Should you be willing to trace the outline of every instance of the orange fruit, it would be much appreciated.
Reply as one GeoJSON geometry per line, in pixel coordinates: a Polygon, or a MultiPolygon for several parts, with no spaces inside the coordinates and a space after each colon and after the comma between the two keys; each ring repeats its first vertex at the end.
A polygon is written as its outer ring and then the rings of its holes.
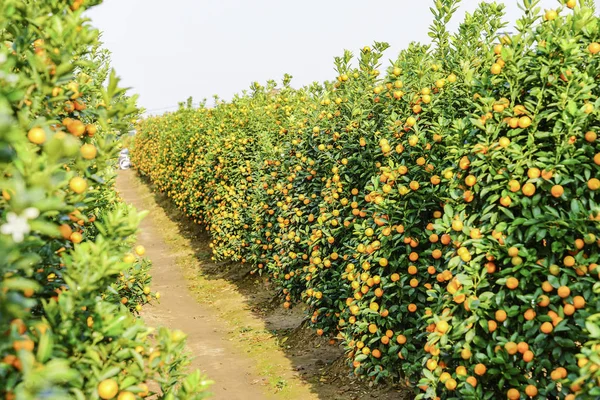
{"type": "Polygon", "coordinates": [[[548,322],[544,322],[541,326],[540,329],[542,333],[548,334],[552,332],[553,331],[553,327],[552,323],[548,322]]]}
{"type": "Polygon", "coordinates": [[[74,232],[71,234],[69,239],[75,244],[81,243],[83,239],[83,237],[81,233],[79,232],[74,232]]]}
{"type": "Polygon", "coordinates": [[[462,231],[463,229],[463,225],[462,221],[458,220],[453,220],[452,223],[452,229],[455,231],[462,231]]]}
{"type": "Polygon", "coordinates": [[[497,328],[497,322],[493,320],[489,320],[488,323],[488,328],[489,332],[494,332],[497,328]]]}
{"type": "Polygon", "coordinates": [[[496,321],[503,323],[507,318],[507,313],[503,310],[497,310],[495,313],[495,317],[496,321]]]}
{"type": "Polygon", "coordinates": [[[501,137],[499,140],[499,146],[502,148],[507,148],[510,144],[511,142],[509,138],[505,137],[501,137]]]}
{"type": "MultiPolygon", "coordinates": [[[[546,307],[550,304],[550,300],[548,296],[544,295],[542,295],[538,298],[538,302],[537,304],[541,307],[546,307]]],[[[535,312],[534,313],[535,315],[535,312]]]]}
{"type": "Polygon", "coordinates": [[[533,168],[528,169],[527,174],[530,179],[535,179],[540,177],[541,173],[541,171],[537,168],[533,167],[533,168]]]}
{"type": "Polygon", "coordinates": [[[79,120],[73,120],[68,124],[67,129],[68,131],[75,136],[79,137],[83,135],[84,134],[86,130],[86,126],[79,120]]]}
{"type": "Polygon", "coordinates": [[[84,193],[87,188],[87,184],[86,180],[80,177],[73,177],[69,182],[69,186],[72,191],[78,194],[84,193]]]}
{"type": "Polygon", "coordinates": [[[477,180],[475,176],[471,175],[470,175],[465,178],[465,184],[470,187],[474,186],[476,184],[477,180]]]}
{"type": "Polygon", "coordinates": [[[518,351],[518,345],[514,342],[510,341],[512,342],[507,342],[504,346],[508,354],[513,355],[517,353],[518,351]]]}
{"type": "Polygon", "coordinates": [[[555,185],[551,188],[551,192],[552,196],[557,198],[562,196],[564,192],[564,188],[560,185],[555,185]]]}
{"type": "Polygon", "coordinates": [[[132,392],[126,391],[124,391],[118,394],[117,400],[135,400],[136,398],[136,397],[132,392]]]}
{"type": "Polygon", "coordinates": [[[29,141],[35,144],[41,145],[42,144],[46,141],[46,133],[43,129],[39,127],[35,127],[28,131],[27,137],[29,141]]]}
{"type": "Polygon", "coordinates": [[[457,381],[452,378],[451,378],[447,380],[444,385],[445,385],[446,389],[450,391],[454,391],[455,390],[457,386],[457,381]]]}
{"type": "Polygon", "coordinates": [[[598,54],[596,53],[600,52],[600,44],[596,42],[593,42],[588,45],[588,51],[593,54],[598,54]]]}
{"type": "Polygon", "coordinates": [[[497,75],[501,73],[502,67],[497,63],[495,63],[491,66],[490,71],[491,73],[495,75],[497,75]]]}
{"type": "Polygon", "coordinates": [[[554,289],[552,285],[548,281],[544,281],[542,284],[542,290],[545,292],[552,292],[554,289]]]}
{"type": "Polygon", "coordinates": [[[538,392],[538,390],[536,386],[531,384],[525,388],[525,392],[529,397],[533,397],[537,396],[538,392]]]}
{"type": "Polygon", "coordinates": [[[510,180],[508,183],[509,189],[512,193],[519,191],[521,187],[520,183],[516,180],[510,180]]]}
{"type": "Polygon", "coordinates": [[[562,286],[558,288],[558,293],[559,297],[564,298],[562,299],[569,297],[569,296],[571,292],[570,288],[567,286],[562,286]]]}
{"type": "Polygon", "coordinates": [[[576,309],[580,309],[584,308],[586,303],[585,299],[581,296],[575,296],[573,299],[573,304],[576,309]]]}
{"type": "Polygon", "coordinates": [[[406,343],[407,339],[404,335],[398,335],[396,339],[397,343],[401,345],[406,343]]]}
{"type": "Polygon", "coordinates": [[[518,125],[519,127],[524,129],[530,126],[532,121],[531,120],[528,116],[523,116],[519,118],[518,125]]]}
{"type": "Polygon", "coordinates": [[[591,178],[587,183],[588,188],[593,191],[600,189],[600,180],[596,178],[591,178]]]}
{"type": "Polygon", "coordinates": [[[89,137],[93,137],[96,134],[97,130],[96,126],[92,124],[88,124],[86,127],[86,133],[87,133],[89,137]]]}
{"type": "Polygon", "coordinates": [[[584,136],[585,140],[589,142],[593,142],[597,139],[597,135],[596,133],[592,131],[587,131],[584,136]]]}
{"type": "Polygon", "coordinates": [[[522,191],[525,196],[530,197],[534,195],[536,190],[536,188],[534,184],[530,183],[523,184],[522,191]]]}
{"type": "Polygon", "coordinates": [[[84,159],[90,160],[95,158],[97,154],[97,150],[95,146],[91,144],[84,144],[80,149],[80,153],[84,159]]]}
{"type": "Polygon", "coordinates": [[[475,377],[471,376],[470,376],[466,378],[466,382],[472,386],[475,387],[477,386],[477,379],[475,377]]]}
{"type": "Polygon", "coordinates": [[[525,311],[524,316],[525,320],[529,320],[527,321],[534,319],[536,315],[536,313],[533,309],[529,309],[525,311]]]}
{"type": "Polygon", "coordinates": [[[510,289],[513,290],[517,288],[519,284],[519,283],[518,279],[513,277],[509,277],[506,282],[506,286],[510,289]]]}
{"type": "Polygon", "coordinates": [[[465,360],[467,360],[471,358],[472,354],[471,350],[466,348],[465,348],[461,350],[461,358],[465,360]]]}
{"type": "Polygon", "coordinates": [[[449,328],[449,324],[445,321],[442,320],[442,321],[437,322],[436,327],[437,332],[438,332],[443,334],[447,332],[449,328]]]}
{"type": "Polygon", "coordinates": [[[575,312],[576,311],[574,306],[570,304],[565,304],[563,307],[563,311],[565,315],[570,316],[574,314],[575,312]]]}
{"type": "Polygon", "coordinates": [[[480,363],[479,363],[475,366],[474,370],[475,374],[481,376],[485,374],[487,370],[486,366],[484,364],[480,363]]]}
{"type": "Polygon", "coordinates": [[[574,257],[570,256],[566,256],[563,260],[564,265],[568,267],[570,267],[574,266],[575,262],[575,261],[574,257]]]}
{"type": "Polygon", "coordinates": [[[71,227],[67,224],[63,224],[59,226],[59,231],[61,235],[64,239],[69,239],[71,235],[73,232],[71,227]]]}
{"type": "Polygon", "coordinates": [[[512,400],[516,400],[520,399],[520,393],[517,389],[513,388],[512,388],[507,391],[507,399],[512,400]]]}
{"type": "Polygon", "coordinates": [[[113,399],[117,395],[119,390],[118,383],[113,379],[106,379],[99,383],[97,388],[99,397],[104,400],[113,399]]]}

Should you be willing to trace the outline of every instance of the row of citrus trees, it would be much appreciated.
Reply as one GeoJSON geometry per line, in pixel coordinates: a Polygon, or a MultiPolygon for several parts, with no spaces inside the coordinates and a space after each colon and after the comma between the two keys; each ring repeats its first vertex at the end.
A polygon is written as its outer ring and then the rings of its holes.
{"type": "Polygon", "coordinates": [[[187,374],[184,336],[180,331],[152,330],[133,314],[159,295],[150,291],[149,261],[143,259],[144,247],[134,245],[135,232],[142,215],[119,201],[114,190],[114,160],[118,151],[118,136],[127,132],[138,113],[134,99],[128,98],[110,69],[108,53],[98,48],[98,33],[82,15],[84,10],[99,1],[67,0],[24,1],[8,0],[0,2],[0,387],[0,397],[6,399],[108,399],[131,400],[159,394],[161,399],[204,399],[208,382],[197,372],[187,374]]]}
{"type": "Polygon", "coordinates": [[[228,102],[218,100],[214,108],[183,106],[176,112],[146,119],[138,127],[133,154],[133,164],[188,215],[211,233],[214,258],[246,261],[280,285],[286,308],[302,300],[309,306],[311,323],[318,334],[341,339],[355,374],[376,379],[402,379],[414,387],[418,398],[470,399],[569,398],[591,399],[600,396],[600,347],[599,220],[600,158],[597,80],[600,74],[600,28],[591,4],[567,1],[541,15],[535,0],[522,1],[523,14],[512,35],[505,35],[502,5],[485,3],[466,17],[455,34],[445,29],[458,5],[458,0],[435,1],[430,32],[434,45],[412,44],[382,71],[380,62],[386,43],[363,48],[354,67],[350,52],[336,59],[337,80],[293,90],[287,75],[281,87],[270,81],[265,88],[257,84],[228,102]]]}

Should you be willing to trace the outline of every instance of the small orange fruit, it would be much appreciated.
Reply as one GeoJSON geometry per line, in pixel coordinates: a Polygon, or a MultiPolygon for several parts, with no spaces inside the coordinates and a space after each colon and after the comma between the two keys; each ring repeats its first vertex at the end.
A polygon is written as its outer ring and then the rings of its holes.
{"type": "Polygon", "coordinates": [[[113,379],[106,379],[99,383],[97,388],[100,398],[105,400],[112,399],[117,395],[119,390],[118,383],[113,379]]]}
{"type": "Polygon", "coordinates": [[[553,197],[558,198],[562,196],[564,192],[564,188],[560,185],[554,185],[551,189],[551,193],[553,197]]]}
{"type": "Polygon", "coordinates": [[[35,127],[28,131],[27,137],[29,141],[35,144],[41,145],[42,144],[46,141],[46,135],[45,130],[39,127],[35,127]]]}

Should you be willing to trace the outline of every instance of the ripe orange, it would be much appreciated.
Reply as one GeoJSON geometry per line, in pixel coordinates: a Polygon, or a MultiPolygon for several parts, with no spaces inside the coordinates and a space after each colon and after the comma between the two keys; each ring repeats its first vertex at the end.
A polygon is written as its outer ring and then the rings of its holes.
{"type": "Polygon", "coordinates": [[[493,332],[497,329],[497,322],[493,320],[489,320],[488,323],[488,329],[490,333],[493,332]]]}
{"type": "Polygon", "coordinates": [[[396,340],[398,344],[400,344],[401,345],[406,343],[407,339],[404,335],[398,335],[396,340]]]}
{"type": "Polygon", "coordinates": [[[567,286],[562,286],[558,288],[558,293],[559,297],[564,298],[562,299],[569,297],[569,296],[571,292],[570,288],[567,286]]]}
{"type": "Polygon", "coordinates": [[[492,74],[497,75],[501,73],[502,68],[498,63],[494,63],[491,67],[490,71],[492,74]]]}
{"type": "Polygon", "coordinates": [[[529,320],[527,321],[534,319],[536,315],[536,312],[532,309],[527,309],[529,310],[525,311],[524,316],[525,320],[529,320]]]}
{"type": "Polygon", "coordinates": [[[588,188],[593,191],[600,189],[600,180],[596,178],[591,178],[587,183],[588,188]]]}
{"type": "Polygon", "coordinates": [[[507,391],[507,399],[512,400],[516,400],[520,399],[520,393],[517,389],[513,388],[512,388],[507,391]]]}
{"type": "Polygon", "coordinates": [[[457,386],[457,382],[452,377],[445,382],[445,386],[447,390],[452,391],[454,391],[455,390],[457,386]]]}
{"type": "Polygon", "coordinates": [[[485,374],[487,370],[486,366],[484,364],[480,363],[476,365],[474,369],[475,374],[481,376],[485,374]]]}
{"type": "Polygon", "coordinates": [[[592,142],[593,142],[597,139],[597,135],[596,133],[592,131],[587,131],[584,136],[585,140],[591,143],[592,142]]]}
{"type": "Polygon", "coordinates": [[[564,192],[564,188],[560,185],[555,185],[551,188],[551,192],[552,196],[557,198],[562,196],[564,192]]]}
{"type": "Polygon", "coordinates": [[[79,232],[73,232],[70,236],[69,240],[70,239],[72,243],[77,244],[82,242],[83,238],[82,234],[79,232]]]}
{"type": "Polygon", "coordinates": [[[505,137],[501,137],[499,140],[499,146],[503,148],[507,148],[510,144],[511,142],[509,138],[505,137]]]}
{"type": "Polygon", "coordinates": [[[73,120],[68,124],[67,129],[68,131],[75,136],[79,137],[83,135],[84,134],[86,130],[86,126],[79,120],[73,120]]]}
{"type": "Polygon", "coordinates": [[[565,304],[563,307],[563,311],[565,315],[570,316],[574,314],[575,312],[575,308],[573,305],[569,304],[565,304]]]}
{"type": "Polygon", "coordinates": [[[465,178],[465,182],[467,186],[471,187],[475,185],[477,181],[476,177],[472,175],[470,175],[465,178]]]}
{"type": "Polygon", "coordinates": [[[71,235],[73,232],[71,227],[67,224],[63,224],[59,226],[59,231],[61,235],[64,239],[69,239],[71,235]]]}
{"type": "Polygon", "coordinates": [[[467,360],[471,358],[472,354],[471,350],[466,348],[465,348],[461,350],[461,358],[465,360],[467,360]]]}
{"type": "Polygon", "coordinates": [[[600,43],[594,42],[593,42],[588,45],[588,51],[593,54],[596,54],[600,52],[600,43]]]}
{"type": "Polygon", "coordinates": [[[586,303],[585,299],[581,296],[575,296],[573,299],[573,304],[576,309],[581,309],[585,307],[586,303]]]}
{"type": "Polygon", "coordinates": [[[524,129],[530,126],[532,122],[530,118],[527,116],[523,116],[519,118],[518,125],[520,128],[524,129]]]}
{"type": "Polygon", "coordinates": [[[462,221],[458,220],[453,220],[452,223],[452,228],[453,230],[458,232],[463,230],[463,225],[462,221]]]}
{"type": "Polygon", "coordinates": [[[574,257],[570,256],[566,256],[563,260],[563,262],[566,267],[570,267],[574,266],[575,262],[575,261],[574,257]]]}
{"type": "Polygon", "coordinates": [[[74,192],[78,194],[84,193],[87,188],[87,184],[86,180],[80,177],[74,177],[70,180],[69,185],[70,189],[74,192]]]}
{"type": "Polygon", "coordinates": [[[135,400],[136,398],[136,397],[132,392],[126,391],[124,391],[118,394],[117,400],[135,400]]]}
{"type": "Polygon", "coordinates": [[[84,159],[90,160],[95,158],[97,154],[97,150],[95,146],[91,144],[84,144],[80,149],[80,153],[84,159]]]}
{"type": "Polygon", "coordinates": [[[534,195],[536,190],[536,188],[534,184],[530,183],[527,183],[523,185],[522,191],[525,196],[530,197],[534,195]]]}
{"type": "Polygon", "coordinates": [[[92,137],[96,134],[97,130],[96,126],[92,124],[88,124],[86,127],[86,131],[89,137],[92,137]]]}
{"type": "Polygon", "coordinates": [[[510,341],[512,342],[507,342],[504,347],[508,354],[513,355],[517,353],[518,351],[518,345],[514,342],[510,341]]]}
{"type": "Polygon", "coordinates": [[[496,321],[500,322],[500,323],[504,322],[507,318],[507,313],[503,310],[497,310],[495,313],[495,317],[496,321]]]}
{"type": "MultiPolygon", "coordinates": [[[[525,392],[529,397],[533,397],[537,396],[538,392],[538,390],[536,386],[532,384],[530,384],[525,388],[525,392]]],[[[574,1],[576,0],[572,0],[574,1]]]]}
{"type": "Polygon", "coordinates": [[[442,320],[442,321],[437,322],[436,327],[437,332],[443,334],[447,332],[449,328],[449,324],[445,321],[442,320]]]}
{"type": "Polygon", "coordinates": [[[519,182],[515,180],[511,180],[508,182],[509,188],[509,190],[514,193],[520,190],[521,186],[519,182]]]}
{"type": "Polygon", "coordinates": [[[42,144],[46,141],[46,135],[45,130],[39,127],[35,127],[30,130],[29,131],[27,135],[29,141],[35,144],[41,145],[42,144]]]}
{"type": "Polygon", "coordinates": [[[548,322],[544,322],[541,326],[540,329],[542,333],[548,334],[552,332],[553,331],[553,327],[552,323],[548,322]]]}
{"type": "Polygon", "coordinates": [[[510,289],[513,290],[517,288],[519,284],[519,283],[518,279],[513,277],[509,277],[506,282],[506,286],[510,289]]]}
{"type": "Polygon", "coordinates": [[[106,379],[99,383],[97,388],[100,398],[105,400],[112,399],[116,396],[119,390],[117,382],[113,379],[106,379]]]}

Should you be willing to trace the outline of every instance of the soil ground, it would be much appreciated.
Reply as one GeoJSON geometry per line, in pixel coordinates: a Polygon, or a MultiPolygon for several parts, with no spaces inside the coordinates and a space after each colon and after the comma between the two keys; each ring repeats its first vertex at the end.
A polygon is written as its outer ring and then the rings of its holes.
{"type": "Polygon", "coordinates": [[[372,386],[349,376],[342,349],[317,336],[305,324],[305,314],[301,307],[284,310],[276,292],[265,279],[249,274],[249,267],[234,263],[218,263],[211,261],[208,236],[200,226],[194,224],[175,208],[166,196],[151,191],[148,183],[143,181],[131,170],[119,171],[116,187],[123,200],[141,210],[148,210],[149,214],[141,224],[138,242],[146,247],[147,256],[152,262],[153,290],[161,293],[160,303],[145,308],[141,315],[150,326],[163,326],[184,331],[188,335],[187,346],[193,356],[192,367],[200,369],[215,383],[211,388],[215,399],[239,400],[270,399],[321,399],[325,400],[390,399],[408,399],[412,397],[406,389],[380,385],[372,386]]]}

